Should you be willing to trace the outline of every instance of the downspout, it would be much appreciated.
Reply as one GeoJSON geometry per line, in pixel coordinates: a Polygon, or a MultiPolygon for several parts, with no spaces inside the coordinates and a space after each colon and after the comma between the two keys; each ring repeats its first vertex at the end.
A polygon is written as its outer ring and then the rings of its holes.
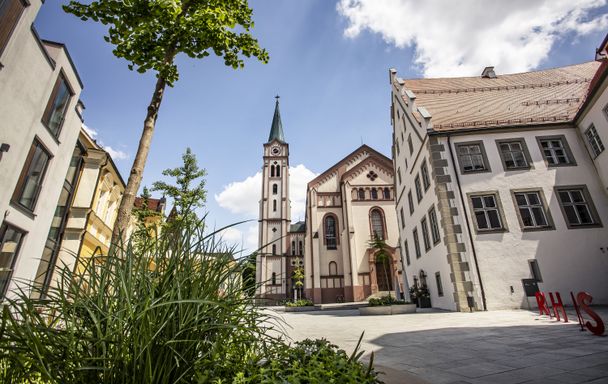
{"type": "MultiPolygon", "coordinates": [[[[469,220],[464,197],[462,191],[458,172],[455,168],[455,175],[458,191],[463,209],[467,231],[471,246],[476,272],[478,276],[482,299],[483,310],[487,312],[487,305],[485,292],[481,276],[475,247],[469,223],[469,220]]],[[[447,143],[449,150],[451,161],[454,166],[456,164],[450,140],[451,136],[447,133],[447,143]]]]}

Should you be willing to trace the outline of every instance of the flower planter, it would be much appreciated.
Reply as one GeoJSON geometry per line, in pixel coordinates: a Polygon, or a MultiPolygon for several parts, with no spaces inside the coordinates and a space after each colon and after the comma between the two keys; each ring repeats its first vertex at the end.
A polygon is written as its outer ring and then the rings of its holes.
{"type": "Polygon", "coordinates": [[[392,305],[390,306],[392,315],[393,314],[400,314],[415,313],[416,311],[416,304],[410,303],[406,304],[404,304],[392,305]]]}
{"type": "Polygon", "coordinates": [[[307,306],[291,307],[285,306],[284,312],[302,312],[313,311],[315,310],[315,306],[307,306]]]}
{"type": "Polygon", "coordinates": [[[371,315],[391,315],[391,306],[371,306],[373,307],[367,306],[369,307],[360,307],[359,310],[359,314],[364,316],[371,315]]]}

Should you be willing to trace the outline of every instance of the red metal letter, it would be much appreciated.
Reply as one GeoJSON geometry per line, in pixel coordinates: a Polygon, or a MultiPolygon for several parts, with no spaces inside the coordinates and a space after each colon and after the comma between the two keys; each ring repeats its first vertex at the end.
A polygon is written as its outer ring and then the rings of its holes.
{"type": "Polygon", "coordinates": [[[540,314],[541,315],[545,314],[551,316],[549,317],[553,317],[547,305],[546,297],[544,293],[542,292],[536,292],[535,296],[536,298],[540,314]]]}
{"type": "Polygon", "coordinates": [[[564,308],[559,292],[555,292],[555,295],[557,299],[557,303],[554,299],[553,293],[551,292],[549,293],[551,301],[551,302],[555,316],[557,321],[560,321],[560,316],[559,311],[560,309],[562,313],[564,318],[564,322],[568,322],[568,319],[567,314],[564,308]]]}
{"type": "Polygon", "coordinates": [[[577,316],[578,321],[581,328],[581,331],[585,331],[584,325],[584,321],[582,316],[580,312],[579,305],[578,307],[577,301],[573,293],[574,292],[570,292],[571,297],[573,305],[575,309],[577,316]]]}
{"type": "Polygon", "coordinates": [[[592,296],[585,292],[579,292],[577,295],[577,300],[580,307],[596,322],[595,326],[588,321],[585,324],[586,328],[590,330],[594,334],[600,336],[604,333],[605,328],[602,319],[591,309],[587,306],[592,303],[592,296]]]}

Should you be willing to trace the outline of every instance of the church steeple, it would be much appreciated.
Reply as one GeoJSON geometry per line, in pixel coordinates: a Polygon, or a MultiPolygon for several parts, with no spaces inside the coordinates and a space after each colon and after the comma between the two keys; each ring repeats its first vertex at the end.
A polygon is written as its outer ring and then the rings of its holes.
{"type": "Polygon", "coordinates": [[[270,142],[276,139],[282,143],[285,142],[280,113],[279,106],[279,98],[278,94],[276,97],[276,101],[274,114],[272,122],[270,134],[268,140],[270,142]]]}

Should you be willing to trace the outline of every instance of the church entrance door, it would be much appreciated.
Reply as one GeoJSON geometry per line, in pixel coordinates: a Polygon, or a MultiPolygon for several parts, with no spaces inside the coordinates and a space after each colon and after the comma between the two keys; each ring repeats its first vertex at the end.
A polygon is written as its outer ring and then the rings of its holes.
{"type": "Polygon", "coordinates": [[[390,264],[389,264],[388,260],[384,260],[384,262],[380,261],[376,261],[375,265],[375,269],[378,288],[378,291],[393,291],[393,282],[390,264]]]}

